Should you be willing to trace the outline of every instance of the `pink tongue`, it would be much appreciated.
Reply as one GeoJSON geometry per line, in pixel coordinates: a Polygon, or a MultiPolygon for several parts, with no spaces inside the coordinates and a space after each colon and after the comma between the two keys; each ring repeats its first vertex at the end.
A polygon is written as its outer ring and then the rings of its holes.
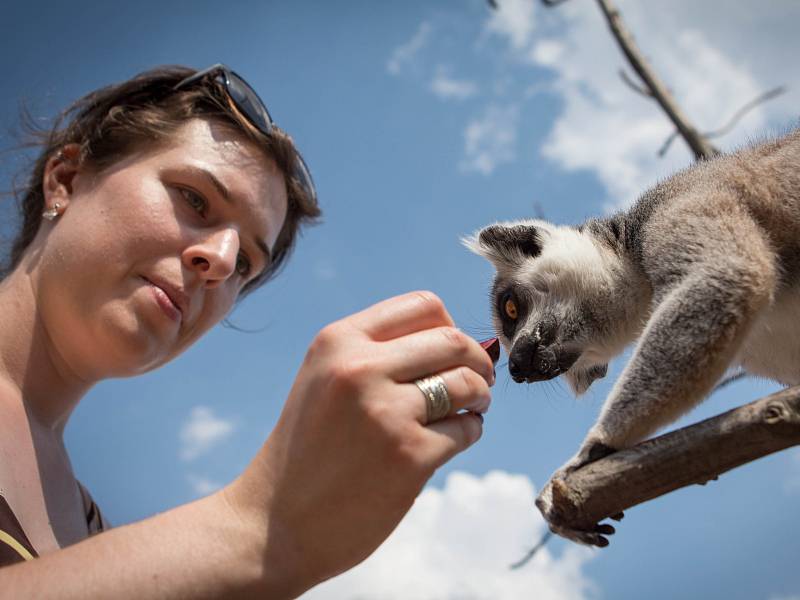
{"type": "Polygon", "coordinates": [[[499,340],[495,337],[485,340],[479,342],[489,355],[493,363],[495,363],[498,361],[500,354],[500,345],[499,340]]]}

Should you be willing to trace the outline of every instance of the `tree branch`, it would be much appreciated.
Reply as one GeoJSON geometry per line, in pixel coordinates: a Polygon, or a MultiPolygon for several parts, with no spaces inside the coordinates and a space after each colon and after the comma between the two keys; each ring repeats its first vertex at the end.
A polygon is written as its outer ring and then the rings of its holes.
{"type": "Polygon", "coordinates": [[[709,158],[719,154],[718,150],[694,127],[674,100],[666,87],[657,77],[639,50],[631,34],[626,27],[617,9],[611,0],[597,0],[615,39],[634,70],[641,79],[649,93],[658,103],[676,127],[695,155],[696,159],[709,158]]]}
{"type": "Polygon", "coordinates": [[[553,481],[553,506],[561,523],[570,528],[588,529],[604,519],[644,502],[692,484],[703,484],[736,467],[775,452],[800,444],[800,385],[784,390],[707,420],[644,442],[636,446],[607,456],[572,473],[564,479],[553,481]]]}

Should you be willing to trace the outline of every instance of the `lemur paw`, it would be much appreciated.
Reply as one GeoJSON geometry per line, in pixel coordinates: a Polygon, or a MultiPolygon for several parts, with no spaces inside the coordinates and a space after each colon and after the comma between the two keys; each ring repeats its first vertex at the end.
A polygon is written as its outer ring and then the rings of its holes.
{"type": "MultiPolygon", "coordinates": [[[[548,524],[551,531],[565,538],[581,544],[599,547],[609,546],[609,542],[606,536],[612,535],[616,532],[612,525],[597,523],[587,529],[579,529],[572,526],[557,509],[553,500],[554,490],[556,494],[563,494],[565,484],[563,480],[571,473],[588,464],[615,452],[616,450],[599,442],[593,442],[585,445],[576,456],[554,474],[545,486],[535,502],[548,524]]],[[[624,513],[620,512],[609,517],[619,522],[624,517],[624,513]]]]}
{"type": "Polygon", "coordinates": [[[584,444],[578,453],[562,470],[569,470],[566,472],[571,472],[616,452],[616,449],[604,443],[597,441],[593,441],[584,444]]]}
{"type": "MultiPolygon", "coordinates": [[[[598,523],[588,529],[577,529],[569,526],[558,513],[553,504],[553,487],[562,483],[555,475],[546,485],[537,499],[536,504],[552,532],[560,536],[580,544],[597,547],[604,547],[609,545],[609,541],[606,536],[614,535],[615,531],[612,525],[598,523]]],[[[613,517],[623,518],[621,514],[613,517]]]]}

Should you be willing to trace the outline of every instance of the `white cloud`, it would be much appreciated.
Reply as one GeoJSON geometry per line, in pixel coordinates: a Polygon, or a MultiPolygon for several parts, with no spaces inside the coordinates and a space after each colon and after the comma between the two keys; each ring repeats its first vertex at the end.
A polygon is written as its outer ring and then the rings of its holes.
{"type": "Polygon", "coordinates": [[[556,68],[563,57],[566,50],[565,44],[557,40],[544,38],[539,40],[533,45],[530,55],[531,60],[536,63],[546,67],[556,68]]]}
{"type": "Polygon", "coordinates": [[[189,474],[187,476],[187,480],[195,494],[199,496],[206,496],[222,488],[222,484],[213,481],[205,477],[189,474]]]}
{"type": "Polygon", "coordinates": [[[517,130],[519,119],[519,109],[513,105],[503,107],[491,105],[486,108],[482,117],[468,123],[464,132],[465,145],[464,149],[465,155],[461,163],[461,168],[465,171],[472,171],[487,175],[491,174],[499,164],[510,162],[516,158],[516,150],[517,130]]]}
{"type": "Polygon", "coordinates": [[[534,12],[534,2],[530,0],[498,0],[496,9],[492,11],[491,15],[486,24],[486,30],[491,33],[506,38],[513,50],[521,50],[527,47],[535,29],[534,12]]]}
{"type": "Polygon", "coordinates": [[[303,600],[393,600],[397,599],[466,600],[515,600],[534,597],[538,600],[579,599],[591,596],[594,588],[581,569],[593,554],[589,549],[571,546],[559,557],[554,557],[546,546],[523,568],[511,571],[508,566],[519,559],[545,533],[545,524],[534,507],[534,488],[527,477],[494,471],[481,478],[457,471],[449,475],[443,489],[426,488],[397,529],[373,555],[354,569],[313,589],[303,596],[303,600]]]}
{"type": "Polygon", "coordinates": [[[472,81],[452,79],[444,67],[439,66],[431,83],[431,89],[436,96],[442,99],[453,99],[462,100],[470,97],[476,94],[478,90],[477,84],[472,81]]]}
{"type": "Polygon", "coordinates": [[[422,22],[412,38],[407,42],[401,45],[395,49],[387,63],[387,69],[390,74],[397,75],[407,66],[413,63],[419,53],[429,41],[432,31],[432,25],[428,22],[422,22]]]}
{"type": "Polygon", "coordinates": [[[207,452],[215,445],[227,438],[234,430],[233,422],[216,417],[210,408],[203,406],[197,406],[192,409],[188,420],[182,427],[180,433],[181,448],[180,453],[181,458],[187,461],[192,460],[207,452]]]}

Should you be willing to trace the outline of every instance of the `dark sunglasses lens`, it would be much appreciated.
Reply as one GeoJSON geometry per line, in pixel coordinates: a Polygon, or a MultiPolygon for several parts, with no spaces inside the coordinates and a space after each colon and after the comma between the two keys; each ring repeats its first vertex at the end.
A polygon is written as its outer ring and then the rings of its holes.
{"type": "Polygon", "coordinates": [[[272,120],[266,108],[253,89],[243,80],[233,72],[228,72],[228,92],[239,110],[243,112],[252,122],[256,126],[264,133],[269,134],[272,128],[272,120]]]}

